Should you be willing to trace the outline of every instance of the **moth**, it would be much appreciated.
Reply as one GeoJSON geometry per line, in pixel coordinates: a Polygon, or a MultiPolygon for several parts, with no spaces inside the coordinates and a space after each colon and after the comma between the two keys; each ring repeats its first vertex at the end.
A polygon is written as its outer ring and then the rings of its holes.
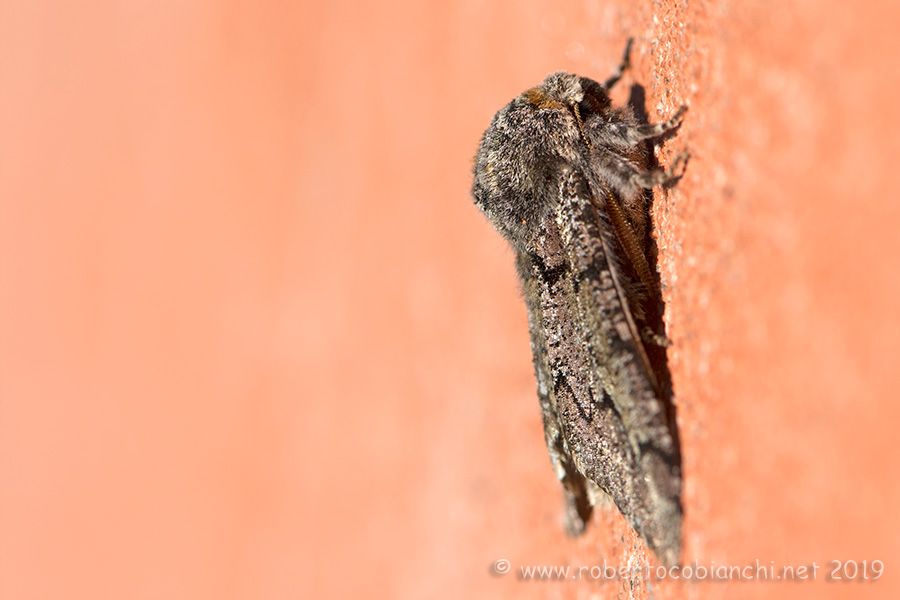
{"type": "Polygon", "coordinates": [[[640,124],[629,107],[613,107],[608,92],[628,68],[628,47],[620,68],[604,84],[564,72],[551,73],[541,84],[520,94],[495,115],[483,136],[475,160],[473,194],[476,204],[513,247],[527,307],[534,366],[546,440],[553,468],[564,488],[566,529],[572,536],[582,533],[593,506],[606,493],[633,527],[666,564],[677,564],[681,544],[681,462],[665,352],[660,285],[655,268],[655,246],[649,231],[650,188],[673,180],[686,155],[679,157],[670,172],[651,166],[648,141],[662,137],[680,126],[686,107],[662,124],[640,124]]]}

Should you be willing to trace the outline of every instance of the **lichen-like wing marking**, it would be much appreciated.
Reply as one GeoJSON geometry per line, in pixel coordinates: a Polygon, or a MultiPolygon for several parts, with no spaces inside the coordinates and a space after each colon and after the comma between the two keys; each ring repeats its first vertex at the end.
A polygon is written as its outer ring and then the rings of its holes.
{"type": "Polygon", "coordinates": [[[561,176],[558,209],[554,220],[545,224],[533,254],[519,256],[519,269],[524,281],[529,310],[535,366],[548,446],[555,469],[571,495],[576,478],[571,467],[609,494],[629,522],[667,563],[675,564],[680,548],[680,480],[673,440],[668,430],[657,388],[632,317],[614,252],[615,234],[592,203],[587,179],[575,169],[566,169],[561,176]]]}
{"type": "MultiPolygon", "coordinates": [[[[575,463],[564,433],[563,421],[559,416],[558,384],[551,366],[548,352],[548,326],[556,326],[558,317],[551,311],[546,314],[544,310],[562,274],[561,268],[547,267],[553,262],[552,258],[547,261],[537,255],[520,253],[517,261],[527,305],[535,374],[547,447],[555,474],[563,485],[565,496],[565,528],[570,535],[578,535],[583,531],[591,509],[585,476],[575,463]]],[[[550,332],[549,336],[556,343],[557,334],[550,332]]]]}
{"type": "Polygon", "coordinates": [[[593,365],[598,373],[601,384],[610,397],[624,424],[634,448],[638,452],[648,444],[656,446],[656,450],[674,456],[676,452],[656,378],[646,353],[630,307],[619,257],[628,258],[615,252],[618,242],[605,213],[597,209],[598,203],[591,198],[592,190],[577,170],[569,169],[562,179],[557,219],[563,248],[577,284],[575,292],[577,320],[586,326],[593,365]]]}

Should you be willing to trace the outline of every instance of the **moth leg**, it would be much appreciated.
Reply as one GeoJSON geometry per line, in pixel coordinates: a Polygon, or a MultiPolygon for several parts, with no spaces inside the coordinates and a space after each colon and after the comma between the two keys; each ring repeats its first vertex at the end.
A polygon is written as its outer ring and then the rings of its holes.
{"type": "Polygon", "coordinates": [[[629,38],[626,43],[626,46],[623,55],[622,60],[615,73],[608,78],[603,84],[603,86],[606,90],[610,90],[621,78],[624,72],[630,65],[630,53],[633,42],[633,38],[629,38]]]}
{"type": "Polygon", "coordinates": [[[576,469],[567,456],[560,453],[554,449],[549,453],[553,464],[554,470],[563,486],[564,496],[564,529],[569,536],[575,537],[583,533],[592,511],[592,503],[588,494],[587,481],[576,469]]]}
{"type": "Polygon", "coordinates": [[[553,470],[563,487],[564,499],[564,529],[569,536],[576,537],[582,533],[591,514],[593,504],[590,500],[586,486],[588,482],[578,470],[566,448],[564,437],[557,415],[555,403],[548,394],[541,393],[539,386],[539,395],[541,400],[546,442],[553,470]]]}
{"type": "MultiPolygon", "coordinates": [[[[668,171],[661,169],[644,170],[626,158],[608,149],[598,146],[593,150],[592,157],[596,173],[602,181],[609,185],[624,198],[631,198],[638,194],[641,188],[650,189],[657,185],[670,183],[680,177],[682,168],[688,157],[686,152],[677,157],[668,171]]],[[[598,180],[591,183],[599,186],[598,180]]]]}
{"type": "Polygon", "coordinates": [[[662,123],[654,124],[646,124],[631,128],[628,132],[635,141],[639,141],[652,138],[659,137],[673,130],[679,126],[683,120],[684,114],[687,110],[686,106],[682,105],[670,119],[662,123]]]}
{"type": "Polygon", "coordinates": [[[613,497],[599,486],[596,482],[586,479],[587,492],[590,503],[593,507],[599,507],[602,509],[613,509],[617,510],[613,497]]]}
{"type": "Polygon", "coordinates": [[[642,338],[646,343],[665,348],[671,345],[671,340],[665,335],[654,332],[649,326],[643,329],[641,333],[642,338]]]}
{"type": "Polygon", "coordinates": [[[657,185],[661,185],[669,183],[677,179],[683,174],[683,170],[689,156],[687,152],[683,152],[676,157],[668,171],[661,169],[654,169],[646,171],[637,175],[634,181],[642,188],[649,189],[657,185]]]}
{"type": "Polygon", "coordinates": [[[601,142],[619,146],[634,146],[645,140],[660,137],[675,129],[682,123],[687,107],[682,105],[676,113],[668,120],[662,123],[637,125],[628,122],[616,121],[609,123],[602,128],[594,131],[593,135],[597,135],[601,142]]]}

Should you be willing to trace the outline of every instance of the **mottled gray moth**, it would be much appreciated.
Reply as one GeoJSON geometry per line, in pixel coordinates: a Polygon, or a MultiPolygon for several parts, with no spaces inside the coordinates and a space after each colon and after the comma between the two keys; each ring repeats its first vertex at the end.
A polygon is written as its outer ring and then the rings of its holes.
{"type": "Polygon", "coordinates": [[[650,188],[673,180],[672,174],[684,160],[680,157],[670,173],[652,166],[647,142],[671,132],[681,123],[684,106],[665,124],[640,124],[630,107],[613,107],[608,93],[627,65],[628,49],[622,67],[603,84],[564,72],[551,73],[539,86],[524,91],[496,114],[483,136],[476,158],[473,193],[476,203],[513,247],[527,305],[535,373],[546,438],[553,467],[563,485],[566,501],[566,530],[573,535],[581,534],[597,497],[607,493],[630,524],[666,564],[678,562],[681,541],[680,456],[665,349],[660,288],[656,270],[655,245],[649,231],[650,188]]]}

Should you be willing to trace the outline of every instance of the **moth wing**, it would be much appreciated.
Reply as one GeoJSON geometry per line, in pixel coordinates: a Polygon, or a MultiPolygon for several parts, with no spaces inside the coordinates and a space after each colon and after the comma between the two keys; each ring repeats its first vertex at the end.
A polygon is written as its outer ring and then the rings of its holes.
{"type": "Polygon", "coordinates": [[[559,477],[566,484],[567,462],[609,494],[631,525],[667,563],[674,564],[680,550],[680,481],[674,443],[665,421],[665,412],[628,303],[615,251],[615,235],[593,203],[586,178],[577,169],[566,169],[561,176],[557,212],[543,228],[534,254],[518,257],[529,308],[535,366],[548,444],[559,477]]]}
{"type": "Polygon", "coordinates": [[[625,288],[638,282],[628,282],[621,263],[628,260],[620,251],[614,230],[601,206],[592,193],[592,188],[578,170],[568,169],[562,178],[556,220],[563,252],[576,282],[573,311],[591,334],[588,341],[592,363],[601,384],[615,406],[636,450],[652,444],[660,452],[674,456],[676,451],[656,377],[644,347],[625,288]]]}

